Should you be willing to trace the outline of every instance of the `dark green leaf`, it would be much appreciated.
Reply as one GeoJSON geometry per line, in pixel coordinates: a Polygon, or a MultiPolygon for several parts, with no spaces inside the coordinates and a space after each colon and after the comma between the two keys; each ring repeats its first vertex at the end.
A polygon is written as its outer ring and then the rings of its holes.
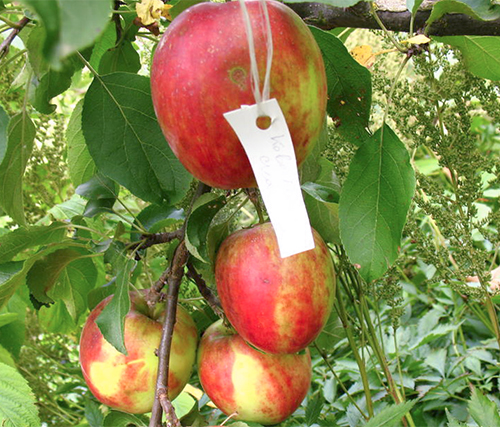
{"type": "Polygon", "coordinates": [[[490,20],[494,20],[500,18],[500,5],[492,3],[490,0],[440,0],[433,5],[431,14],[426,23],[428,29],[434,22],[446,14],[455,13],[465,14],[470,16],[475,19],[490,20]]]}
{"type": "Polygon", "coordinates": [[[46,34],[43,50],[44,55],[52,65],[59,66],[61,60],[69,55],[90,45],[104,29],[109,19],[112,8],[111,0],[77,1],[37,0],[23,0],[23,2],[34,10],[43,22],[46,34]]]}
{"type": "Polygon", "coordinates": [[[411,350],[413,350],[423,345],[433,341],[440,337],[447,335],[457,330],[460,326],[460,324],[439,324],[431,331],[427,335],[423,336],[418,336],[417,342],[412,345],[411,350]]]}
{"type": "Polygon", "coordinates": [[[210,263],[211,261],[208,244],[208,236],[211,223],[216,214],[226,203],[224,196],[218,196],[212,193],[206,193],[197,199],[193,206],[191,214],[187,220],[186,231],[186,246],[191,254],[200,260],[206,263],[210,263]]]}
{"type": "Polygon", "coordinates": [[[35,136],[35,128],[26,111],[23,112],[11,118],[8,129],[8,141],[7,148],[3,160],[0,164],[0,205],[7,214],[20,225],[25,225],[22,182],[25,169],[33,148],[33,143],[35,136]]]}
{"type": "Polygon", "coordinates": [[[497,404],[492,401],[479,390],[475,386],[472,390],[471,398],[468,405],[470,414],[479,426],[500,427],[500,416],[498,412],[497,404]]]}
{"type": "Polygon", "coordinates": [[[65,238],[67,231],[67,225],[59,222],[56,222],[48,226],[42,226],[22,227],[0,237],[0,259],[3,262],[9,261],[21,252],[29,248],[34,248],[52,243],[62,242],[65,238]]]}
{"type": "Polygon", "coordinates": [[[85,405],[84,413],[86,419],[91,427],[102,427],[104,420],[104,416],[100,409],[100,405],[93,400],[87,399],[85,405]]]}
{"type": "Polygon", "coordinates": [[[43,330],[50,333],[63,334],[70,334],[75,332],[76,326],[75,322],[68,311],[64,302],[59,300],[49,306],[41,306],[38,312],[38,321],[43,330]]]}
{"type": "MultiPolygon", "coordinates": [[[[156,233],[165,227],[181,222],[185,219],[184,211],[173,206],[167,205],[160,205],[152,204],[143,209],[136,218],[134,223],[139,225],[142,228],[150,233],[156,233]]],[[[132,240],[139,240],[141,234],[135,231],[132,235],[132,240]]]]}
{"type": "Polygon", "coordinates": [[[203,2],[207,0],[184,0],[176,3],[169,11],[170,15],[173,19],[175,18],[181,13],[185,10],[194,5],[203,2]]]}
{"type": "Polygon", "coordinates": [[[115,22],[109,22],[107,26],[96,41],[93,47],[91,56],[89,61],[91,65],[95,70],[99,69],[99,64],[102,57],[108,50],[114,47],[117,41],[116,26],[115,22]]]}
{"type": "Polygon", "coordinates": [[[468,425],[464,423],[461,422],[451,415],[451,414],[447,408],[445,409],[448,421],[447,427],[468,427],[468,425]]]}
{"type": "Polygon", "coordinates": [[[42,26],[36,25],[30,32],[27,39],[26,43],[26,47],[28,50],[28,56],[29,62],[33,70],[35,77],[39,79],[49,70],[49,65],[45,58],[43,54],[43,46],[46,33],[45,28],[42,26]]]}
{"type": "Polygon", "coordinates": [[[28,271],[23,269],[25,263],[22,261],[15,262],[8,262],[0,265],[0,309],[6,305],[17,289],[20,286],[24,283],[25,276],[28,271]]]}
{"type": "Polygon", "coordinates": [[[38,427],[41,425],[33,393],[24,377],[14,368],[3,363],[0,363],[0,425],[8,427],[38,427]]]}
{"type": "Polygon", "coordinates": [[[86,145],[82,130],[82,116],[83,100],[80,100],[75,107],[69,121],[66,132],[66,136],[68,147],[68,166],[70,175],[74,186],[76,187],[90,180],[98,172],[94,162],[91,157],[86,145]]]}
{"type": "Polygon", "coordinates": [[[1,105],[0,108],[0,165],[4,157],[7,149],[8,133],[8,127],[10,118],[5,111],[1,105]]]}
{"type": "Polygon", "coordinates": [[[339,203],[339,194],[337,190],[333,188],[327,186],[312,182],[307,182],[301,185],[303,191],[304,191],[315,199],[321,202],[326,203],[339,203]]]}
{"type": "Polygon", "coordinates": [[[147,427],[148,423],[143,416],[131,414],[126,413],[117,411],[110,411],[106,416],[104,420],[103,427],[147,427]]]}
{"type": "Polygon", "coordinates": [[[371,75],[369,71],[355,60],[340,40],[332,34],[311,26],[310,28],[321,50],[325,64],[328,88],[328,96],[327,111],[338,127],[338,132],[354,144],[359,145],[370,135],[367,130],[370,113],[372,88],[371,87],[371,75]]]}
{"type": "Polygon", "coordinates": [[[0,0],[0,11],[4,10],[5,8],[4,0],[0,0]]]}
{"type": "Polygon", "coordinates": [[[99,170],[128,189],[134,194],[144,200],[159,204],[165,202],[174,203],[184,197],[189,187],[192,178],[173,154],[164,138],[156,119],[151,99],[149,79],[143,76],[125,73],[115,73],[94,79],[85,97],[82,120],[84,135],[90,152],[99,170]]]}
{"type": "Polygon", "coordinates": [[[473,74],[479,77],[496,81],[500,79],[500,37],[478,36],[451,36],[447,37],[432,37],[439,41],[450,45],[459,49],[463,55],[464,61],[468,70],[473,74]]]}
{"type": "Polygon", "coordinates": [[[64,248],[51,253],[35,262],[29,271],[27,277],[27,283],[31,293],[38,302],[45,303],[51,303],[54,301],[49,295],[56,284],[61,274],[67,267],[70,263],[82,256],[79,252],[74,249],[68,248],[64,248]]]}
{"type": "Polygon", "coordinates": [[[45,114],[49,114],[55,111],[57,105],[49,103],[53,98],[67,90],[71,86],[72,77],[76,69],[73,63],[67,60],[59,70],[50,69],[41,77],[36,87],[32,101],[32,105],[41,113],[45,114]]]}
{"type": "Polygon", "coordinates": [[[317,393],[314,397],[309,400],[306,407],[305,414],[306,424],[309,426],[315,423],[318,419],[320,415],[324,405],[325,401],[323,397],[322,393],[317,393]]]}
{"type": "Polygon", "coordinates": [[[410,157],[405,147],[389,126],[384,125],[358,149],[351,163],[348,176],[342,189],[339,206],[340,232],[341,238],[351,262],[360,265],[360,274],[368,282],[381,277],[397,257],[403,228],[415,187],[415,175],[410,163],[410,157]]]}
{"type": "Polygon", "coordinates": [[[104,53],[100,60],[99,67],[99,74],[108,74],[116,72],[127,72],[134,73],[138,72],[141,67],[141,63],[139,54],[133,46],[131,42],[127,40],[123,40],[119,45],[108,50],[104,53]]]}
{"type": "Polygon", "coordinates": [[[0,316],[0,328],[8,324],[13,322],[18,319],[19,316],[18,313],[1,313],[0,316]]]}
{"type": "Polygon", "coordinates": [[[92,217],[104,212],[111,212],[118,196],[118,187],[114,181],[100,174],[97,174],[88,181],[82,184],[75,190],[77,194],[88,199],[89,200],[85,208],[83,215],[86,217],[92,217]]]}
{"type": "Polygon", "coordinates": [[[16,319],[0,328],[0,345],[4,347],[11,354],[18,360],[23,346],[25,342],[26,330],[26,319],[27,305],[18,294],[14,294],[7,303],[6,306],[1,309],[1,313],[8,314],[17,314],[16,319]]]}
{"type": "Polygon", "coordinates": [[[124,341],[124,325],[125,317],[130,308],[129,285],[130,274],[135,265],[135,260],[127,259],[121,262],[116,278],[116,290],[114,296],[101,313],[96,320],[98,326],[105,339],[121,353],[127,354],[124,341]]]}
{"type": "Polygon", "coordinates": [[[417,401],[408,401],[401,404],[394,404],[386,407],[379,413],[368,421],[363,427],[390,427],[399,425],[401,419],[405,414],[409,412],[416,402],[417,401]]]}

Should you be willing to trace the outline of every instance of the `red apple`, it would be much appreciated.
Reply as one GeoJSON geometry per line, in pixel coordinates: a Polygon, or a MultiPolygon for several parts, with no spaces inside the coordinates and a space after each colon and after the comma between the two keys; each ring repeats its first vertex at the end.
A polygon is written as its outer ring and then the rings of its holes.
{"type": "MultiPolygon", "coordinates": [[[[241,7],[237,1],[223,3],[204,2],[191,7],[174,19],[165,32],[154,54],[151,72],[152,97],[159,123],[170,146],[183,165],[198,179],[211,186],[226,189],[253,187],[256,183],[249,161],[235,133],[222,114],[237,109],[244,105],[252,105],[256,103],[251,87],[249,51],[241,7]]],[[[290,130],[298,164],[303,161],[320,135],[326,112],[327,89],[324,65],[321,53],[309,29],[295,12],[277,1],[267,1],[274,49],[270,81],[270,97],[278,100],[290,130]]],[[[258,1],[246,3],[251,18],[261,85],[264,80],[267,54],[264,19],[258,1]]]]}
{"type": "MultiPolygon", "coordinates": [[[[95,321],[104,308],[111,301],[111,296],[100,302],[92,311],[86,321],[80,338],[80,363],[85,380],[91,391],[99,401],[113,408],[130,413],[145,413],[151,411],[154,400],[158,367],[158,358],[155,353],[160,343],[165,312],[165,304],[157,304],[152,311],[144,299],[144,292],[130,292],[131,307],[125,318],[124,335],[128,356],[119,352],[105,340],[95,321]]],[[[168,381],[169,397],[172,401],[180,393],[188,381],[195,361],[198,337],[196,325],[188,312],[178,305],[171,350],[168,381]]]]}
{"type": "Polygon", "coordinates": [[[225,238],[218,251],[215,266],[215,276],[218,293],[225,313],[233,326],[243,338],[256,347],[268,353],[295,353],[307,347],[320,333],[327,321],[333,306],[336,281],[332,258],[326,245],[318,233],[313,229],[315,248],[286,258],[281,258],[276,237],[271,223],[267,223],[248,229],[240,230],[225,238]]]}
{"type": "Polygon", "coordinates": [[[200,343],[198,355],[198,371],[201,385],[214,404],[227,415],[237,414],[235,419],[267,425],[281,422],[291,415],[300,405],[310,387],[311,375],[311,359],[308,351],[298,354],[271,355],[263,353],[253,348],[231,329],[225,327],[221,320],[211,325],[204,334],[200,343]]]}

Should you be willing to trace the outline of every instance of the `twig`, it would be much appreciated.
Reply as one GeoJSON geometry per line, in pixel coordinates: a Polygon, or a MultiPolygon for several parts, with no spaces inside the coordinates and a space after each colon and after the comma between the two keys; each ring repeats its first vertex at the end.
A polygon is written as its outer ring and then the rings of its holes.
{"type": "Polygon", "coordinates": [[[13,28],[12,32],[7,37],[0,45],[0,59],[6,56],[9,52],[10,46],[15,38],[20,32],[31,20],[27,17],[23,17],[20,21],[17,22],[13,28]]]}
{"type": "MultiPolygon", "coordinates": [[[[162,410],[168,400],[168,379],[170,352],[173,332],[176,316],[178,296],[180,286],[184,272],[184,267],[187,261],[189,254],[183,239],[179,244],[175,252],[167,279],[168,287],[166,309],[166,314],[160,346],[158,352],[159,362],[155,398],[150,421],[149,427],[161,427],[162,410]]],[[[167,419],[174,423],[169,425],[176,426],[178,422],[173,407],[166,405],[170,412],[166,412],[167,419]]]]}
{"type": "Polygon", "coordinates": [[[168,397],[168,392],[166,387],[160,387],[158,394],[158,399],[163,411],[166,415],[166,427],[182,427],[180,422],[175,413],[175,410],[173,406],[168,397]]]}
{"type": "Polygon", "coordinates": [[[213,310],[219,317],[223,317],[223,313],[221,305],[219,300],[216,295],[214,295],[204,280],[199,274],[191,262],[188,262],[187,265],[188,272],[186,274],[188,278],[192,279],[197,286],[201,294],[213,310]]]}
{"type": "Polygon", "coordinates": [[[183,230],[179,229],[171,232],[158,233],[147,235],[141,236],[141,240],[138,242],[133,244],[128,247],[130,250],[141,249],[145,249],[150,247],[154,245],[166,243],[170,242],[175,239],[180,239],[183,235],[183,230]]]}
{"type": "MultiPolygon", "coordinates": [[[[112,21],[113,20],[115,24],[116,34],[116,44],[118,44],[122,37],[122,33],[123,31],[121,21],[121,17],[119,13],[114,13],[112,17],[112,21]]],[[[114,12],[118,12],[120,7],[123,3],[119,0],[114,0],[114,12]]]]}

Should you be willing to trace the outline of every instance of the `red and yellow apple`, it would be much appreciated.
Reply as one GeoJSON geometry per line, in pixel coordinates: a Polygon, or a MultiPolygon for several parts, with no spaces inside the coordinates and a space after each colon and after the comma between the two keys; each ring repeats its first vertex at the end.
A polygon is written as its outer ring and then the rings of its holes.
{"type": "MultiPolygon", "coordinates": [[[[191,7],[174,19],[165,32],[154,54],[151,72],[151,84],[153,103],[159,123],[170,146],[183,165],[198,179],[211,186],[226,189],[253,187],[256,183],[249,161],[235,133],[223,116],[224,113],[238,109],[243,105],[255,105],[251,82],[249,49],[240,3],[235,1],[224,3],[204,2],[191,7]]],[[[268,1],[267,6],[271,26],[274,51],[270,79],[270,98],[276,98],[283,112],[291,134],[298,164],[304,160],[319,137],[326,113],[327,90],[325,70],[321,53],[311,32],[298,15],[285,5],[276,1],[268,1]]],[[[264,80],[266,65],[266,29],[259,1],[246,2],[252,25],[261,84],[264,80]]]]}
{"type": "MultiPolygon", "coordinates": [[[[124,329],[124,338],[127,355],[121,353],[105,340],[95,320],[110,301],[111,296],[100,302],[91,312],[85,323],[80,340],[80,363],[85,380],[94,396],[101,402],[115,409],[130,413],[145,413],[151,411],[154,400],[158,367],[158,359],[156,352],[160,343],[165,312],[165,303],[157,304],[153,310],[147,304],[144,298],[144,292],[130,292],[131,307],[125,318],[124,329]]],[[[188,381],[195,363],[198,338],[197,328],[189,313],[182,307],[178,305],[170,355],[168,385],[169,397],[172,401],[182,390],[188,381]]]]}
{"type": "Polygon", "coordinates": [[[325,243],[317,232],[313,230],[315,248],[286,258],[281,258],[275,232],[270,222],[234,232],[224,240],[218,251],[215,264],[215,276],[217,289],[225,314],[232,325],[244,339],[256,347],[268,353],[295,353],[307,347],[320,333],[327,321],[333,307],[336,279],[332,258],[325,243]]]}
{"type": "Polygon", "coordinates": [[[288,354],[276,355],[263,353],[251,347],[232,329],[225,327],[221,319],[209,327],[205,332],[200,342],[198,354],[198,371],[201,385],[214,404],[227,415],[237,414],[234,419],[250,422],[255,422],[266,425],[279,423],[291,415],[300,405],[309,390],[311,379],[311,360],[309,352],[305,351],[301,354],[288,354]]]}

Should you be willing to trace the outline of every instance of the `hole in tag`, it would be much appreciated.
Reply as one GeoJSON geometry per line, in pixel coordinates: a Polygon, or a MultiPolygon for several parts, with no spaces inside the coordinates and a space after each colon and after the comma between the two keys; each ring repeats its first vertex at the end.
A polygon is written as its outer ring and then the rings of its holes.
{"type": "Polygon", "coordinates": [[[264,130],[268,129],[271,125],[272,121],[271,117],[267,116],[258,116],[256,120],[256,125],[259,129],[264,130]]]}

